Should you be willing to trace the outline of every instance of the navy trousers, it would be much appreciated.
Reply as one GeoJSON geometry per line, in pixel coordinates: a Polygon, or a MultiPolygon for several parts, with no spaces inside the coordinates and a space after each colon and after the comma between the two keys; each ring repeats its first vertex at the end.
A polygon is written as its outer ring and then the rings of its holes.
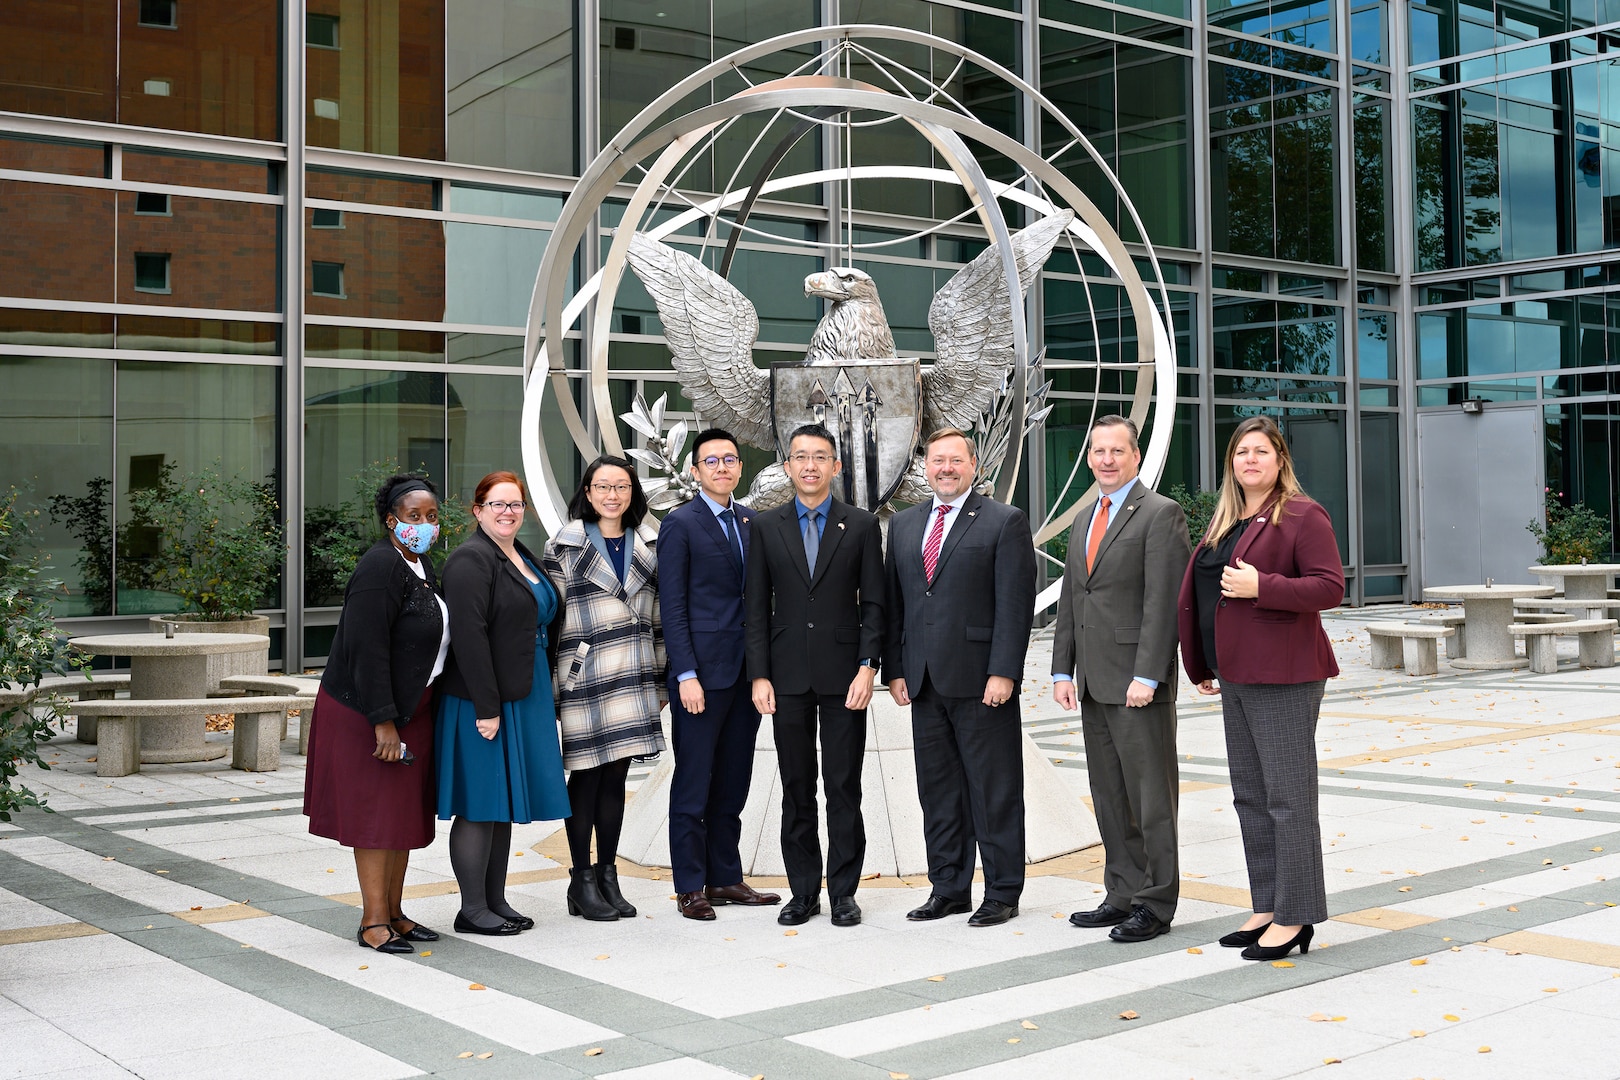
{"type": "Polygon", "coordinates": [[[680,893],[701,891],[706,885],[722,887],[741,883],[743,875],[739,853],[742,812],[749,793],[755,742],[761,717],[752,705],[750,681],[741,677],[732,687],[718,690],[705,689],[705,712],[693,715],[681,706],[678,686],[671,680],[672,739],[675,765],[670,792],[669,839],[675,889],[680,893]]]}

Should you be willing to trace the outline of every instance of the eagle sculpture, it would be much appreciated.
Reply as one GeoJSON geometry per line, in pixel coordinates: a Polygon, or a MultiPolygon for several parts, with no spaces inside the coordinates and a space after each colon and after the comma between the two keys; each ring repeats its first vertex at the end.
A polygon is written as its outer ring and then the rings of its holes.
{"type": "MultiPolygon", "coordinates": [[[[753,364],[753,347],[759,331],[755,307],[730,283],[685,252],[638,233],[630,239],[628,263],[655,301],[678,378],[697,412],[707,421],[729,429],[741,440],[762,449],[773,450],[777,442],[771,415],[770,372],[753,364]]],[[[1014,359],[1011,303],[998,247],[991,245],[949,280],[931,302],[928,319],[936,350],[936,361],[922,372],[922,430],[927,433],[947,426],[969,431],[1005,387],[1014,359]]],[[[808,365],[829,365],[852,359],[878,360],[895,358],[894,340],[873,279],[860,269],[837,267],[807,276],[804,291],[832,302],[815,329],[804,361],[808,365]]],[[[1067,209],[1012,235],[1021,300],[1075,214],[1067,209]]],[[[792,490],[782,470],[769,467],[758,474],[746,500],[757,510],[785,503],[792,490]]],[[[920,460],[915,458],[895,497],[908,503],[929,495],[920,460]]]]}

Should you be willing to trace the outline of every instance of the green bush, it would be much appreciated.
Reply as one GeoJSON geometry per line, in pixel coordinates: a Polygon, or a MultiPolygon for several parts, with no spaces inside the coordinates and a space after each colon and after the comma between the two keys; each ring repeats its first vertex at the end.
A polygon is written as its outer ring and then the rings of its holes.
{"type": "Polygon", "coordinates": [[[1183,484],[1177,483],[1166,494],[1180,504],[1186,516],[1190,539],[1193,545],[1199,543],[1207,532],[1218,503],[1218,493],[1205,491],[1189,491],[1183,484]]]}
{"type": "MultiPolygon", "coordinates": [[[[63,589],[61,582],[41,576],[39,552],[32,539],[33,525],[40,512],[22,509],[18,490],[12,488],[0,502],[0,683],[15,689],[34,687],[46,676],[64,674],[84,663],[67,651],[52,619],[52,604],[63,589]]],[[[9,822],[13,811],[26,807],[45,807],[42,798],[15,780],[23,764],[49,769],[38,749],[61,725],[60,719],[48,705],[35,709],[23,704],[0,705],[0,822],[9,822]]]]}
{"type": "Polygon", "coordinates": [[[1545,522],[1531,521],[1526,527],[1541,545],[1544,552],[1538,562],[1544,565],[1578,564],[1583,561],[1594,562],[1602,561],[1610,551],[1611,533],[1604,518],[1584,504],[1563,505],[1564,493],[1544,488],[1545,522]]]}
{"type": "Polygon", "coordinates": [[[222,475],[217,466],[177,477],[175,463],[165,465],[155,486],[129,493],[134,520],[156,531],[159,541],[157,552],[140,559],[153,587],[179,596],[183,612],[196,612],[209,621],[242,617],[265,603],[273,603],[286,546],[273,480],[257,482],[222,475]]]}

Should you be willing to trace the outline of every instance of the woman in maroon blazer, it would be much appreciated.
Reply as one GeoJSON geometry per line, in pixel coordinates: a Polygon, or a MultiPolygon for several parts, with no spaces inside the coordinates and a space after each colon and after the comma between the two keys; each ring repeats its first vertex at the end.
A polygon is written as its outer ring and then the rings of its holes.
{"type": "Polygon", "coordinates": [[[1342,602],[1345,581],[1329,515],[1299,487],[1286,439],[1270,417],[1243,420],[1230,440],[1215,514],[1186,571],[1180,590],[1180,639],[1184,668],[1202,695],[1221,695],[1230,773],[1249,875],[1254,913],[1239,930],[1220,939],[1222,946],[1242,947],[1245,960],[1276,960],[1297,947],[1308,952],[1314,924],[1327,918],[1319,819],[1315,733],[1326,680],[1339,672],[1318,613],[1342,602]]]}

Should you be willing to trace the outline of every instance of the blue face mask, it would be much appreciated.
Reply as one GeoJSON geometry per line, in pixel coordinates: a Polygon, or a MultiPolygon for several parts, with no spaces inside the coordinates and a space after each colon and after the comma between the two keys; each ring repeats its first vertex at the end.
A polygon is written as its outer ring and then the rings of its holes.
{"type": "Polygon", "coordinates": [[[394,535],[403,547],[415,554],[420,555],[426,553],[438,539],[439,527],[435,524],[425,522],[419,523],[410,523],[397,521],[393,529],[394,535]]]}

